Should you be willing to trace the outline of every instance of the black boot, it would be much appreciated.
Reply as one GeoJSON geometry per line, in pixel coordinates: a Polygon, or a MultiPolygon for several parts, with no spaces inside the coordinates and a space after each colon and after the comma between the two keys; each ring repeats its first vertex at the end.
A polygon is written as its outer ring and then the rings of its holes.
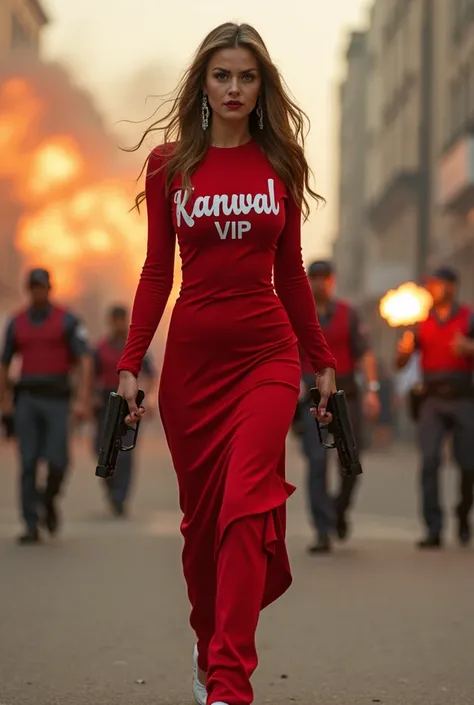
{"type": "Polygon", "coordinates": [[[64,471],[53,466],[50,466],[46,487],[42,497],[43,503],[43,513],[42,522],[51,535],[55,535],[58,531],[60,522],[59,517],[59,513],[57,507],[57,500],[64,475],[64,471]]]}
{"type": "Polygon", "coordinates": [[[51,535],[55,535],[58,531],[59,527],[59,517],[57,508],[56,503],[54,498],[51,498],[47,500],[46,499],[44,507],[45,512],[44,517],[44,523],[48,531],[51,535]]]}
{"type": "Polygon", "coordinates": [[[124,517],[126,513],[125,510],[125,504],[118,502],[109,483],[109,480],[105,480],[105,491],[106,499],[112,513],[116,517],[124,517]]]}
{"type": "Polygon", "coordinates": [[[311,554],[329,553],[331,550],[331,546],[329,538],[327,535],[320,535],[314,544],[309,546],[308,551],[311,554]]]}
{"type": "Polygon", "coordinates": [[[21,545],[31,545],[36,544],[40,542],[40,538],[39,533],[37,529],[28,529],[26,532],[18,537],[18,543],[21,545]]]}
{"type": "Polygon", "coordinates": [[[337,511],[336,513],[335,528],[338,539],[342,541],[346,540],[349,532],[349,528],[345,513],[341,511],[337,511]]]}
{"type": "Polygon", "coordinates": [[[442,542],[440,534],[429,534],[426,538],[421,540],[417,544],[418,549],[433,549],[442,547],[442,542]]]}
{"type": "Polygon", "coordinates": [[[468,513],[459,509],[457,510],[458,526],[458,538],[459,542],[462,546],[466,546],[470,543],[471,537],[471,527],[468,515],[468,513]]]}

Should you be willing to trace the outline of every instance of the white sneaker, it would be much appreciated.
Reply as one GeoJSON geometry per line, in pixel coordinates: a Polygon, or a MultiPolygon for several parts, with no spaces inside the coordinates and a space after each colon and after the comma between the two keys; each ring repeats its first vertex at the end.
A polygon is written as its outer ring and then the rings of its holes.
{"type": "Polygon", "coordinates": [[[207,694],[206,687],[199,682],[198,675],[198,654],[197,645],[194,646],[193,663],[193,694],[196,701],[197,705],[206,705],[207,701],[207,694]]]}

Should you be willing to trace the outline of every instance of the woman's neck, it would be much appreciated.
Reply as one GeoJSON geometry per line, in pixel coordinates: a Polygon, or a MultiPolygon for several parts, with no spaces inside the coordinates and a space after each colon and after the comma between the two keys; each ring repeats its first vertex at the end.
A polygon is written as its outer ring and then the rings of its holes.
{"type": "Polygon", "coordinates": [[[217,119],[213,121],[211,128],[211,145],[216,147],[227,148],[238,147],[250,141],[251,137],[248,120],[244,121],[241,123],[229,125],[227,122],[223,122],[217,119]]]}

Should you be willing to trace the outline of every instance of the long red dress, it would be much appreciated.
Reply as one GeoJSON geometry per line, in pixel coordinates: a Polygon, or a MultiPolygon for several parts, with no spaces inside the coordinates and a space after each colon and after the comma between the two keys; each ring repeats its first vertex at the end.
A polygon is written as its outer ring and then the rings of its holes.
{"type": "Polygon", "coordinates": [[[275,600],[291,585],[291,572],[285,544],[285,503],[296,488],[285,481],[285,442],[299,394],[300,368],[297,344],[298,339],[316,371],[336,365],[322,334],[302,260],[300,234],[301,213],[258,145],[253,141],[236,148],[211,148],[192,178],[193,193],[186,203],[177,178],[168,197],[165,193],[165,170],[152,174],[164,161],[164,148],[154,149],[147,171],[148,252],[135,298],[128,341],[118,368],[138,374],[142,361],[160,321],[172,287],[176,232],[182,263],[182,287],[171,317],[160,383],[159,409],[178,481],[184,542],[183,565],[192,610],[190,621],[198,636],[199,664],[208,674],[208,703],[222,700],[230,705],[252,701],[247,687],[237,685],[230,695],[212,681],[218,681],[218,665],[213,665],[208,650],[219,626],[227,635],[214,645],[215,660],[227,658],[229,670],[234,655],[248,675],[256,668],[255,656],[226,643],[233,629],[240,630],[247,617],[245,593],[253,593],[257,612],[275,600]],[[244,559],[254,548],[236,545],[246,535],[260,543],[266,562],[240,567],[239,550],[244,559]],[[259,527],[243,527],[233,543],[231,527],[245,517],[260,517],[263,536],[258,538],[259,527]],[[229,533],[229,555],[220,555],[229,533]],[[264,572],[257,582],[258,564],[264,572]],[[234,577],[226,576],[226,564],[234,577]],[[233,612],[230,619],[221,616],[233,612]]]}

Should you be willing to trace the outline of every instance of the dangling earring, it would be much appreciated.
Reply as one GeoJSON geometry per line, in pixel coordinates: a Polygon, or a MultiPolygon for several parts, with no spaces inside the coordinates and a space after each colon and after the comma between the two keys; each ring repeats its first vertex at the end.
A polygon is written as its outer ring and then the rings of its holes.
{"type": "Polygon", "coordinates": [[[264,126],[263,119],[263,110],[260,97],[258,99],[257,107],[256,111],[258,119],[258,126],[260,130],[263,130],[264,126]]]}
{"type": "Polygon", "coordinates": [[[203,92],[202,101],[202,107],[201,111],[202,123],[202,127],[203,131],[207,130],[209,125],[209,121],[210,109],[209,110],[207,95],[203,92]]]}

